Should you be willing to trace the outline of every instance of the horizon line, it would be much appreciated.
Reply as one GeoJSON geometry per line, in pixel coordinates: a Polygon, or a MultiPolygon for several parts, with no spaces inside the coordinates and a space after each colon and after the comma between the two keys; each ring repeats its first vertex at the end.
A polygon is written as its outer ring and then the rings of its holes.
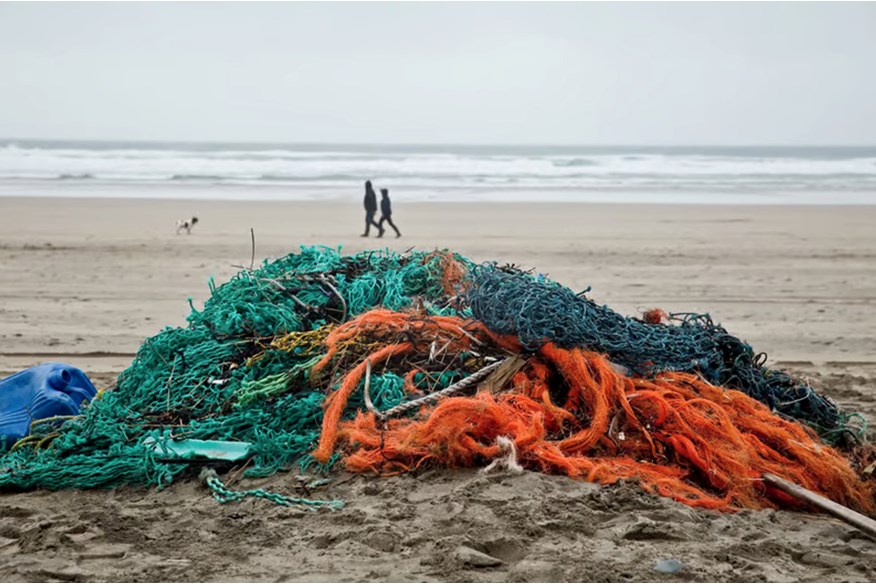
{"type": "Polygon", "coordinates": [[[539,142],[407,142],[316,141],[233,140],[185,139],[133,139],[111,138],[46,138],[0,137],[0,143],[29,142],[59,143],[70,142],[101,144],[117,142],[126,142],[136,144],[195,144],[262,145],[304,146],[393,147],[497,147],[501,148],[528,147],[585,148],[738,148],[876,148],[876,143],[802,143],[798,144],[775,142],[753,143],[561,143],[539,142]]]}

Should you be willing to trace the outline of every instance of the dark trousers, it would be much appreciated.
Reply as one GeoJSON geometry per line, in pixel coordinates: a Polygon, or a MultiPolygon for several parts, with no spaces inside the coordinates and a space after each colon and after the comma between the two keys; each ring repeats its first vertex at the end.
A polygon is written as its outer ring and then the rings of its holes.
{"type": "Polygon", "coordinates": [[[382,232],[383,230],[382,228],[375,220],[376,211],[366,211],[365,228],[364,236],[369,235],[370,229],[372,225],[382,232]]]}
{"type": "Polygon", "coordinates": [[[381,231],[383,230],[383,224],[385,220],[393,229],[397,235],[397,237],[401,235],[399,230],[393,222],[391,218],[391,214],[389,215],[384,215],[382,216],[378,225],[381,231]]]}

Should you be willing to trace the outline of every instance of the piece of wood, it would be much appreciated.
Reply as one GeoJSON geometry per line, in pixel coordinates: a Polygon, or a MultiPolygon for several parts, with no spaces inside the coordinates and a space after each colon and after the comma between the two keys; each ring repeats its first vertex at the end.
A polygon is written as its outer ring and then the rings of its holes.
{"type": "Polygon", "coordinates": [[[502,389],[519,370],[526,364],[526,360],[520,355],[515,355],[504,360],[502,365],[498,367],[479,385],[478,389],[495,393],[502,389]]]}
{"type": "Polygon", "coordinates": [[[864,515],[852,510],[818,494],[770,473],[765,473],[762,478],[768,484],[842,520],[876,539],[876,521],[864,515]]]}
{"type": "Polygon", "coordinates": [[[366,359],[366,367],[364,387],[363,391],[366,408],[379,416],[380,412],[378,412],[374,406],[370,396],[370,384],[372,367],[370,359],[366,359]]]}

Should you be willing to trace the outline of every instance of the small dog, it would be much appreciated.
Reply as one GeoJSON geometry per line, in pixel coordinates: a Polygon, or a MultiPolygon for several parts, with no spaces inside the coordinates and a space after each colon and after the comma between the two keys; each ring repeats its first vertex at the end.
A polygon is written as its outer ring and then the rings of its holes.
{"type": "Polygon", "coordinates": [[[182,220],[178,220],[176,232],[178,236],[182,230],[186,230],[187,234],[190,235],[192,229],[198,222],[198,217],[191,217],[193,218],[182,220]]]}

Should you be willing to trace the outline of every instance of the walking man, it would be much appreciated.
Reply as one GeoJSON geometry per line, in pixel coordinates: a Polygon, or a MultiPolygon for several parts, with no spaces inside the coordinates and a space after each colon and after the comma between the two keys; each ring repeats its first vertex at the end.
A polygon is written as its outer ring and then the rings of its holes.
{"type": "Polygon", "coordinates": [[[388,193],[388,189],[384,188],[380,190],[382,198],[381,201],[381,218],[378,224],[380,231],[378,237],[382,237],[384,233],[383,224],[385,220],[393,229],[396,233],[397,238],[401,237],[401,234],[399,230],[393,222],[391,218],[392,213],[391,206],[391,202],[388,193]]]}
{"type": "Polygon", "coordinates": [[[371,181],[369,179],[365,184],[364,208],[365,210],[365,232],[360,236],[364,237],[368,237],[370,232],[370,227],[373,225],[378,229],[379,233],[378,237],[382,237],[384,230],[380,224],[376,223],[374,219],[378,208],[377,205],[376,195],[373,189],[371,181]]]}

